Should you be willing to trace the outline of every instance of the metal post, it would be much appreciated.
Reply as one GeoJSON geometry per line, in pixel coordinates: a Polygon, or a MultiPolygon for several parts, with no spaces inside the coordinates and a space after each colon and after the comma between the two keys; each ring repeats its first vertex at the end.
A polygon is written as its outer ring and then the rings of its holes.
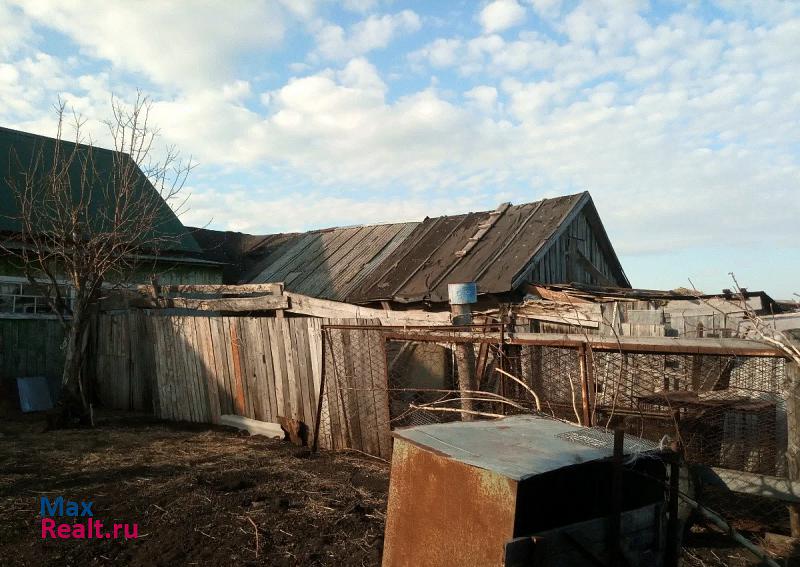
{"type": "MultiPolygon", "coordinates": [[[[477,301],[477,287],[475,283],[467,283],[465,284],[448,284],[448,291],[451,307],[452,321],[453,325],[472,325],[471,305],[477,301]]],[[[469,342],[454,344],[454,352],[457,368],[459,387],[462,398],[475,397],[469,393],[477,389],[475,374],[475,356],[473,344],[469,342]]],[[[474,419],[474,414],[468,413],[474,410],[472,400],[462,399],[461,406],[464,411],[461,415],[463,421],[470,421],[474,419]]]]}
{"type": "MultiPolygon", "coordinates": [[[[786,392],[785,399],[787,423],[787,446],[786,457],[788,478],[793,481],[800,480],[800,367],[794,360],[787,360],[786,365],[786,392]]],[[[800,504],[789,504],[791,534],[792,538],[800,538],[800,504]]]]}
{"type": "Polygon", "coordinates": [[[679,563],[680,551],[679,521],[678,517],[679,509],[679,500],[681,457],[681,451],[679,446],[678,450],[670,455],[669,503],[667,529],[665,567],[678,567],[679,563]]]}
{"type": "Polygon", "coordinates": [[[590,392],[588,372],[587,367],[586,348],[584,344],[581,344],[578,349],[578,355],[579,369],[581,388],[581,397],[583,414],[582,419],[582,425],[589,427],[591,424],[590,397],[590,392]]]}
{"type": "Polygon", "coordinates": [[[614,444],[612,466],[612,487],[611,500],[612,512],[608,543],[610,562],[611,567],[615,567],[621,564],[622,558],[620,544],[621,517],[622,509],[623,481],[623,471],[622,467],[624,452],[624,429],[618,427],[614,432],[614,444]]]}

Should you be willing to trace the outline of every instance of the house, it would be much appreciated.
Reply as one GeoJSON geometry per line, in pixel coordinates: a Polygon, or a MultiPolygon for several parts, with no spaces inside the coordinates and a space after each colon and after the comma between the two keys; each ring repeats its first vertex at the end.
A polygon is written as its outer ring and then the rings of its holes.
{"type": "MultiPolygon", "coordinates": [[[[135,278],[142,283],[154,276],[167,283],[222,283],[221,265],[205,258],[197,243],[165,201],[157,196],[160,208],[157,212],[156,229],[168,244],[160,250],[144,250],[136,257],[139,267],[135,278]]],[[[20,232],[19,209],[11,184],[30,172],[26,171],[40,155],[43,160],[51,159],[58,143],[56,139],[0,127],[0,235],[7,249],[22,245],[14,242],[14,235],[20,232]]],[[[34,317],[50,313],[47,303],[40,294],[29,286],[18,259],[6,253],[0,256],[0,317],[34,317]]],[[[107,179],[112,175],[115,153],[108,149],[84,146],[91,151],[97,179],[107,179]]],[[[81,165],[75,161],[69,169],[69,180],[74,192],[81,184],[81,165]]],[[[137,166],[143,199],[157,191],[137,166]]],[[[92,188],[93,210],[101,211],[108,192],[92,188]]],[[[61,141],[63,151],[68,152],[74,147],[73,143],[61,141]]]]}
{"type": "Polygon", "coordinates": [[[519,205],[502,204],[496,210],[430,218],[417,222],[369,225],[260,236],[192,228],[193,234],[210,260],[226,263],[225,284],[283,282],[288,291],[313,297],[361,305],[404,307],[423,304],[429,308],[447,308],[447,283],[477,282],[479,293],[485,298],[510,299],[522,297],[527,282],[553,283],[570,281],[626,287],[630,285],[588,192],[519,205]]]}

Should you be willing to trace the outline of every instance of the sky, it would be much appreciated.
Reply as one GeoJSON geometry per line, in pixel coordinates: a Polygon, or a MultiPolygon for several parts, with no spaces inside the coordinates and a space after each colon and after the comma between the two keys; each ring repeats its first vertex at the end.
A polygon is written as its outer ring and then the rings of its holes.
{"type": "Polygon", "coordinates": [[[292,0],[234,1],[0,0],[0,125],[53,136],[58,96],[84,117],[95,144],[103,145],[112,94],[128,102],[141,90],[153,100],[151,123],[160,129],[159,148],[173,145],[197,163],[186,185],[188,201],[180,220],[189,225],[262,234],[334,226],[396,221],[495,208],[502,202],[521,203],[589,190],[632,285],[663,290],[692,284],[709,293],[731,286],[730,271],[743,286],[788,299],[800,289],[800,1],[496,0],[492,1],[292,0]]]}

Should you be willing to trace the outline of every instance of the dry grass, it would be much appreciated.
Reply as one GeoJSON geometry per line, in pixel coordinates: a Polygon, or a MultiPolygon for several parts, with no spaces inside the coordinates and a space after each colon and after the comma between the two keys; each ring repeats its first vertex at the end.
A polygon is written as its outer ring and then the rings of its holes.
{"type": "Polygon", "coordinates": [[[228,430],[174,426],[140,418],[107,417],[95,430],[77,430],[42,433],[43,424],[39,418],[26,417],[4,421],[0,426],[0,507],[0,552],[4,564],[23,565],[67,564],[196,565],[258,564],[276,565],[379,565],[381,554],[389,469],[382,463],[344,454],[313,456],[284,442],[246,436],[228,430]],[[95,517],[105,522],[139,522],[139,540],[41,541],[37,519],[39,495],[94,501],[95,517]]]}

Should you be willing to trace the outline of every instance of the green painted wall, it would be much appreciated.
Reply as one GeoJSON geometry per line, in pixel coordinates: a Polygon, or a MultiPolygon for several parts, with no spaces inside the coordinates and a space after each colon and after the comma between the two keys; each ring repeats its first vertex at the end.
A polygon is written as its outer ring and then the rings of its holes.
{"type": "MultiPolygon", "coordinates": [[[[54,319],[0,319],[0,397],[9,398],[16,396],[15,378],[19,377],[38,376],[45,376],[52,385],[60,382],[63,364],[63,352],[61,348],[64,334],[60,323],[54,319]]],[[[8,399],[13,408],[18,406],[18,399],[8,399]]]]}
{"type": "MultiPolygon", "coordinates": [[[[137,283],[149,283],[153,274],[157,274],[161,284],[222,284],[222,266],[205,266],[167,261],[158,263],[154,266],[150,265],[138,271],[133,280],[137,283]]],[[[19,261],[6,255],[0,255],[0,277],[5,276],[24,277],[24,273],[19,265],[19,261]]]]}

